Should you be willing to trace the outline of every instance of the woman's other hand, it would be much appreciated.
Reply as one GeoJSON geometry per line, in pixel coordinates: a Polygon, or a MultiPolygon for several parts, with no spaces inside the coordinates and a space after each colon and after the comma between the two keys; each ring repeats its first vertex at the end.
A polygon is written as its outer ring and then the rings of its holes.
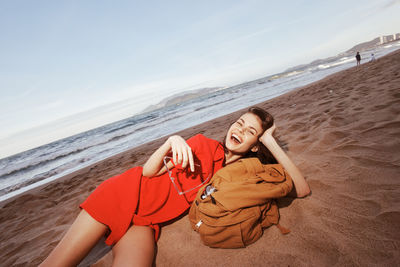
{"type": "Polygon", "coordinates": [[[264,134],[269,135],[267,134],[272,135],[273,135],[273,134],[276,129],[276,127],[275,122],[271,127],[264,132],[264,134]]]}
{"type": "Polygon", "coordinates": [[[278,144],[273,136],[274,131],[275,132],[276,128],[275,124],[266,130],[259,140],[267,147],[274,156],[278,162],[282,165],[292,178],[294,184],[296,195],[299,197],[304,197],[310,194],[310,190],[309,186],[301,172],[288,156],[282,149],[278,144]]]}
{"type": "Polygon", "coordinates": [[[263,143],[268,149],[271,142],[271,141],[275,141],[275,137],[274,139],[273,135],[276,129],[276,127],[275,122],[271,127],[267,129],[259,139],[261,143],[263,143]]]}

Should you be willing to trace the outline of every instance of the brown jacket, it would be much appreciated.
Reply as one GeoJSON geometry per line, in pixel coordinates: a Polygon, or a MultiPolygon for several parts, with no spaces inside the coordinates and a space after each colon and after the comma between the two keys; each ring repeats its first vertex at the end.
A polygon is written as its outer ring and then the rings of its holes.
{"type": "Polygon", "coordinates": [[[189,218],[193,229],[199,233],[203,243],[211,247],[228,248],[236,248],[243,247],[254,242],[260,238],[262,234],[262,229],[273,224],[278,224],[279,218],[279,211],[274,199],[282,197],[288,194],[291,190],[293,186],[291,179],[280,164],[264,165],[256,158],[242,159],[223,168],[216,173],[207,184],[200,189],[191,207],[189,214],[189,218]],[[211,185],[217,190],[204,198],[201,197],[205,189],[208,185],[211,185]]]}

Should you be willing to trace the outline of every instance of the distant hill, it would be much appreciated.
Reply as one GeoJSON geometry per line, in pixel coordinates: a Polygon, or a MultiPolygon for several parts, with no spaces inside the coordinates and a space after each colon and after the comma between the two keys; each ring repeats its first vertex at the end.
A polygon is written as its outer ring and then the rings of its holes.
{"type": "MultiPolygon", "coordinates": [[[[336,61],[338,57],[353,56],[357,51],[361,52],[365,50],[370,49],[376,46],[391,42],[400,39],[400,33],[391,35],[381,36],[376,38],[370,41],[364,42],[356,45],[350,49],[338,55],[322,59],[318,59],[311,62],[311,63],[299,65],[289,68],[283,72],[264,77],[254,81],[260,84],[285,76],[289,75],[298,71],[304,70],[312,66],[317,66],[321,64],[325,64],[336,61]]],[[[164,99],[155,105],[151,105],[141,112],[147,112],[158,109],[177,104],[205,95],[224,89],[221,87],[213,87],[211,88],[204,88],[187,91],[175,94],[169,97],[164,99]]]]}
{"type": "Polygon", "coordinates": [[[193,99],[219,90],[223,88],[221,87],[214,87],[210,88],[204,88],[187,91],[178,93],[164,99],[158,103],[154,105],[151,105],[144,110],[143,111],[143,112],[147,112],[158,109],[173,105],[193,99]]]}
{"type": "Polygon", "coordinates": [[[370,41],[362,43],[356,45],[350,49],[345,52],[347,53],[355,54],[357,52],[363,52],[361,51],[366,50],[370,48],[371,48],[380,44],[380,39],[379,37],[370,41]]]}
{"type": "Polygon", "coordinates": [[[354,54],[357,52],[361,52],[363,51],[374,47],[380,45],[394,41],[400,39],[400,33],[397,33],[397,34],[382,36],[376,38],[370,41],[361,43],[356,45],[350,49],[346,51],[346,54],[354,54]]]}
{"type": "Polygon", "coordinates": [[[336,56],[334,56],[322,59],[318,59],[311,62],[311,63],[299,65],[286,69],[283,73],[302,70],[306,69],[310,66],[313,66],[321,64],[325,64],[334,61],[339,57],[348,56],[353,56],[357,53],[355,52],[360,52],[376,47],[376,46],[391,42],[400,39],[400,33],[390,35],[382,36],[373,39],[373,40],[361,43],[354,46],[348,50],[336,56]]]}

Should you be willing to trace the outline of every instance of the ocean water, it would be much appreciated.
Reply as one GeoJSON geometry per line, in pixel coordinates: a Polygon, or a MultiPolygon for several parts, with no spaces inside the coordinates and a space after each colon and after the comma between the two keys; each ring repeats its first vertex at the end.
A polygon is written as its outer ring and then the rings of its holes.
{"type": "MultiPolygon", "coordinates": [[[[175,105],[138,115],[50,143],[0,160],[0,201],[6,199],[30,189],[54,180],[74,171],[134,147],[156,139],[235,111],[270,99],[297,88],[321,79],[328,75],[355,66],[355,56],[338,56],[328,60],[324,63],[299,70],[281,74],[273,78],[270,76],[227,88],[175,105]]],[[[369,61],[372,52],[378,58],[400,48],[400,42],[380,46],[371,50],[361,53],[363,58],[362,63],[369,61]]]]}

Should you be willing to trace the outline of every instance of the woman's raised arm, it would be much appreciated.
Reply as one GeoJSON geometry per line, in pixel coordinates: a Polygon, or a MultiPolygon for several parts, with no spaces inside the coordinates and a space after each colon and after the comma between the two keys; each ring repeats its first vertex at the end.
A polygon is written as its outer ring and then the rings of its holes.
{"type": "Polygon", "coordinates": [[[144,176],[151,177],[158,175],[166,171],[163,167],[163,160],[166,155],[172,150],[172,157],[175,164],[182,164],[182,168],[184,168],[189,164],[190,168],[193,173],[194,169],[194,164],[193,155],[191,149],[184,139],[179,136],[175,135],[169,137],[163,145],[154,152],[146,162],[143,167],[143,171],[142,173],[144,176]]]}
{"type": "Polygon", "coordinates": [[[304,197],[310,194],[310,189],[308,185],[300,171],[297,167],[282,149],[276,141],[273,135],[274,130],[275,132],[276,126],[274,125],[266,131],[260,138],[260,140],[270,151],[274,156],[278,162],[282,165],[292,178],[294,185],[297,197],[304,197]]]}

